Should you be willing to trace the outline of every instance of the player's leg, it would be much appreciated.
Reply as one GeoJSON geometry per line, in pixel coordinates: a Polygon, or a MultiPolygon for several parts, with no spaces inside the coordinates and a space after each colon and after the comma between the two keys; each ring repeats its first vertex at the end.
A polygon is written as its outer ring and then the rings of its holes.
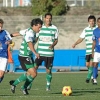
{"type": "MultiPolygon", "coordinates": [[[[27,74],[25,73],[23,74],[19,77],[13,82],[13,80],[12,80],[9,82],[11,86],[11,89],[12,93],[15,93],[15,87],[21,82],[26,80],[27,78],[27,74]]],[[[27,71],[26,64],[25,66],[26,61],[26,57],[23,57],[19,56],[18,59],[19,57],[19,61],[21,66],[24,71],[27,71]]]]}
{"type": "Polygon", "coordinates": [[[98,74],[98,64],[100,57],[100,53],[95,52],[94,54],[94,58],[93,63],[94,61],[93,66],[93,76],[94,80],[93,78],[93,84],[97,84],[97,79],[96,81],[98,74]]]}
{"type": "MultiPolygon", "coordinates": [[[[37,70],[40,64],[41,66],[43,59],[40,55],[40,58],[38,58],[40,59],[36,58],[34,64],[34,68],[37,70]]],[[[27,90],[30,90],[32,86],[32,83],[30,83],[27,88],[27,90]]]]}
{"type": "Polygon", "coordinates": [[[45,60],[46,72],[47,73],[46,78],[47,83],[46,84],[46,90],[49,91],[50,89],[52,78],[52,71],[53,61],[53,57],[45,57],[45,60]]]}
{"type": "MultiPolygon", "coordinates": [[[[39,66],[40,64],[41,66],[42,61],[43,61],[41,57],[40,58],[35,60],[34,67],[35,68],[30,68],[26,67],[28,68],[27,75],[27,79],[23,87],[21,88],[26,89],[31,89],[32,83],[32,82],[37,75],[37,70],[39,66]]],[[[30,65],[25,65],[28,66],[30,65]]]]}
{"type": "Polygon", "coordinates": [[[92,55],[87,55],[86,58],[86,65],[88,69],[88,72],[86,81],[88,84],[90,80],[93,72],[93,60],[92,55]]]}
{"type": "Polygon", "coordinates": [[[7,63],[7,59],[5,58],[0,58],[0,83],[1,83],[4,77],[4,74],[6,69],[7,63]]]}

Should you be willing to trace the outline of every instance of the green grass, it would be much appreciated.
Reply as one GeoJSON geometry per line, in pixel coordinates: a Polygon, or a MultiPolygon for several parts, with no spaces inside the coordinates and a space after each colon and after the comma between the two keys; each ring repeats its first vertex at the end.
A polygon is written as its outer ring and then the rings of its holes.
{"type": "Polygon", "coordinates": [[[100,100],[100,77],[98,77],[98,85],[92,85],[91,81],[89,84],[85,83],[86,75],[86,73],[79,73],[81,72],[73,73],[69,73],[65,72],[67,73],[53,73],[53,77],[51,87],[51,91],[45,91],[46,79],[45,81],[46,74],[44,73],[38,73],[38,75],[36,79],[34,80],[32,88],[29,92],[29,95],[25,96],[24,96],[20,90],[20,88],[23,83],[20,83],[16,88],[16,93],[14,94],[11,93],[10,89],[9,80],[14,79],[15,79],[21,75],[19,74],[5,74],[5,77],[3,81],[0,85],[0,100],[100,100]],[[71,96],[63,96],[61,93],[61,89],[62,91],[63,86],[66,86],[69,85],[72,87],[73,92],[71,96]]]}

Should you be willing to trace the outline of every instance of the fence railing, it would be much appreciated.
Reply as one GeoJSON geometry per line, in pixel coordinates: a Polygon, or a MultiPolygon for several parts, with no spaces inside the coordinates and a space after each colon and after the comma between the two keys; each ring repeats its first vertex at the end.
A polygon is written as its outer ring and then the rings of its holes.
{"type": "Polygon", "coordinates": [[[100,0],[66,0],[68,5],[71,6],[100,6],[100,0]]]}

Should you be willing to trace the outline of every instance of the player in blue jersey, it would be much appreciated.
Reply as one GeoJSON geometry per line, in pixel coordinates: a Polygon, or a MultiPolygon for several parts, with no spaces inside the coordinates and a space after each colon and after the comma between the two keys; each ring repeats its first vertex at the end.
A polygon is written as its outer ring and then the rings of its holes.
{"type": "Polygon", "coordinates": [[[7,31],[2,29],[3,27],[4,22],[1,18],[0,21],[0,83],[1,83],[4,77],[5,69],[6,71],[7,62],[8,54],[7,50],[8,48],[8,44],[10,44],[12,39],[10,35],[7,31]]]}
{"type": "Polygon", "coordinates": [[[100,16],[97,20],[98,27],[93,31],[93,35],[92,39],[93,39],[92,51],[92,55],[94,58],[93,63],[94,61],[93,74],[93,79],[94,77],[93,82],[93,84],[97,84],[97,79],[96,81],[98,74],[98,64],[100,61],[100,16]],[[95,52],[94,50],[95,48],[95,52]]]}

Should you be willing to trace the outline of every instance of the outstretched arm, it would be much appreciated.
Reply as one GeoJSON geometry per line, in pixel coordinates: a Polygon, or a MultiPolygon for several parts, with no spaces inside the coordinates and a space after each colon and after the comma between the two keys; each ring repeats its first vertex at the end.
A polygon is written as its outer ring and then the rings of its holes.
{"type": "Polygon", "coordinates": [[[12,34],[9,35],[12,37],[20,36],[22,35],[18,32],[16,32],[12,34]]]}
{"type": "Polygon", "coordinates": [[[85,38],[79,38],[72,46],[72,48],[75,48],[75,46],[82,42],[84,39],[85,38]]]}

